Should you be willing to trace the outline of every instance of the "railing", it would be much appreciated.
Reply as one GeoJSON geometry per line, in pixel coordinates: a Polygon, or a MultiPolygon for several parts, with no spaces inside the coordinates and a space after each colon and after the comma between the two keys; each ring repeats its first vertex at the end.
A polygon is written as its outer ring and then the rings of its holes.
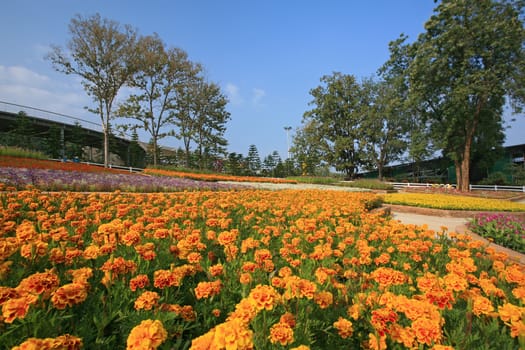
{"type": "Polygon", "coordinates": [[[470,190],[479,190],[500,191],[504,191],[521,192],[525,192],[525,186],[514,186],[494,185],[470,185],[470,190]]]}
{"type": "MultiPolygon", "coordinates": [[[[470,190],[502,191],[523,192],[525,193],[525,186],[514,186],[492,185],[469,185],[470,190]]],[[[441,184],[419,183],[399,183],[391,182],[390,184],[396,189],[411,187],[418,188],[456,188],[456,184],[441,184]]]]}
{"type": "MultiPolygon", "coordinates": [[[[142,172],[145,170],[142,168],[137,168],[129,166],[122,166],[110,164],[108,164],[108,168],[113,169],[129,170],[130,173],[135,172],[142,172]]],[[[49,159],[51,160],[61,162],[70,162],[89,165],[95,166],[104,167],[104,164],[100,163],[92,162],[84,162],[72,160],[54,159],[49,159]]]]}
{"type": "Polygon", "coordinates": [[[388,183],[390,184],[396,189],[404,188],[408,187],[425,188],[456,188],[456,184],[441,184],[421,183],[417,183],[393,182],[388,183]]]}

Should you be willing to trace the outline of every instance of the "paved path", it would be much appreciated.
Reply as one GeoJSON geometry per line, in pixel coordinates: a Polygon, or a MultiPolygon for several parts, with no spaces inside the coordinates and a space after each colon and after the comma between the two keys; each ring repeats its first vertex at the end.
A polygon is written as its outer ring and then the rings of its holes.
{"type": "Polygon", "coordinates": [[[469,218],[446,217],[434,216],[410,213],[406,212],[398,212],[392,211],[392,218],[398,220],[405,224],[409,224],[422,225],[427,224],[428,228],[438,232],[442,231],[441,227],[447,227],[448,231],[460,231],[464,230],[464,226],[468,223],[469,218]]]}

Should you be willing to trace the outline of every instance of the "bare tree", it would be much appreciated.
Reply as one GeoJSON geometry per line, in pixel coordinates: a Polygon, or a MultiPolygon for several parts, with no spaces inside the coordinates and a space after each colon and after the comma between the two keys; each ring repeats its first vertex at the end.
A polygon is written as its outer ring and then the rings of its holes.
{"type": "Polygon", "coordinates": [[[190,77],[197,74],[201,69],[200,65],[196,65],[189,61],[186,52],[178,48],[166,49],[161,39],[156,35],[142,37],[138,43],[137,49],[139,56],[139,67],[130,84],[134,91],[119,108],[119,116],[134,119],[138,124],[129,124],[124,126],[131,129],[142,128],[151,136],[153,151],[153,163],[156,167],[158,160],[158,141],[170,134],[166,127],[174,123],[175,115],[172,110],[176,108],[179,87],[188,84],[190,77]]]}
{"type": "Polygon", "coordinates": [[[112,116],[112,108],[121,87],[127,84],[135,71],[137,54],[136,46],[137,38],[136,30],[127,25],[123,26],[114,21],[101,18],[99,13],[87,18],[77,15],[72,19],[69,25],[69,30],[71,37],[67,45],[67,52],[58,46],[53,46],[47,57],[52,63],[54,69],[63,73],[76,75],[82,77],[82,84],[85,90],[97,106],[88,110],[100,116],[104,138],[104,164],[107,168],[109,161],[109,146],[110,120],[112,116]]]}

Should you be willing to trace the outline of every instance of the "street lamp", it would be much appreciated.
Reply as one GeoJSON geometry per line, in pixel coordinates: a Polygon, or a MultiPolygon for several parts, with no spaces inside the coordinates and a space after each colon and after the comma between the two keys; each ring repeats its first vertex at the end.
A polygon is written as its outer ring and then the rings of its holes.
{"type": "Polygon", "coordinates": [[[287,159],[291,158],[290,157],[290,153],[289,136],[289,132],[291,129],[291,127],[289,126],[285,126],[284,129],[286,131],[287,141],[287,159]]]}

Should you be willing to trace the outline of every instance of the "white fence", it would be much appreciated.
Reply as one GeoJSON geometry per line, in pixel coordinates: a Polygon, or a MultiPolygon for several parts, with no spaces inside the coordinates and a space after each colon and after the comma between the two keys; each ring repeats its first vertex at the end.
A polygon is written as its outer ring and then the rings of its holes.
{"type": "MultiPolygon", "coordinates": [[[[131,167],[127,166],[123,166],[108,164],[108,168],[115,169],[126,170],[130,172],[143,172],[144,169],[140,168],[131,167]]],[[[65,161],[61,159],[49,159],[51,160],[59,162],[70,162],[89,165],[95,166],[104,167],[104,164],[92,162],[85,162],[70,160],[65,161]]]]}
{"type": "MultiPolygon", "coordinates": [[[[525,192],[525,186],[514,186],[492,185],[470,185],[470,190],[500,191],[525,192]]],[[[411,187],[418,188],[456,188],[456,184],[441,184],[419,183],[401,183],[391,182],[390,184],[396,189],[411,187]]]]}

